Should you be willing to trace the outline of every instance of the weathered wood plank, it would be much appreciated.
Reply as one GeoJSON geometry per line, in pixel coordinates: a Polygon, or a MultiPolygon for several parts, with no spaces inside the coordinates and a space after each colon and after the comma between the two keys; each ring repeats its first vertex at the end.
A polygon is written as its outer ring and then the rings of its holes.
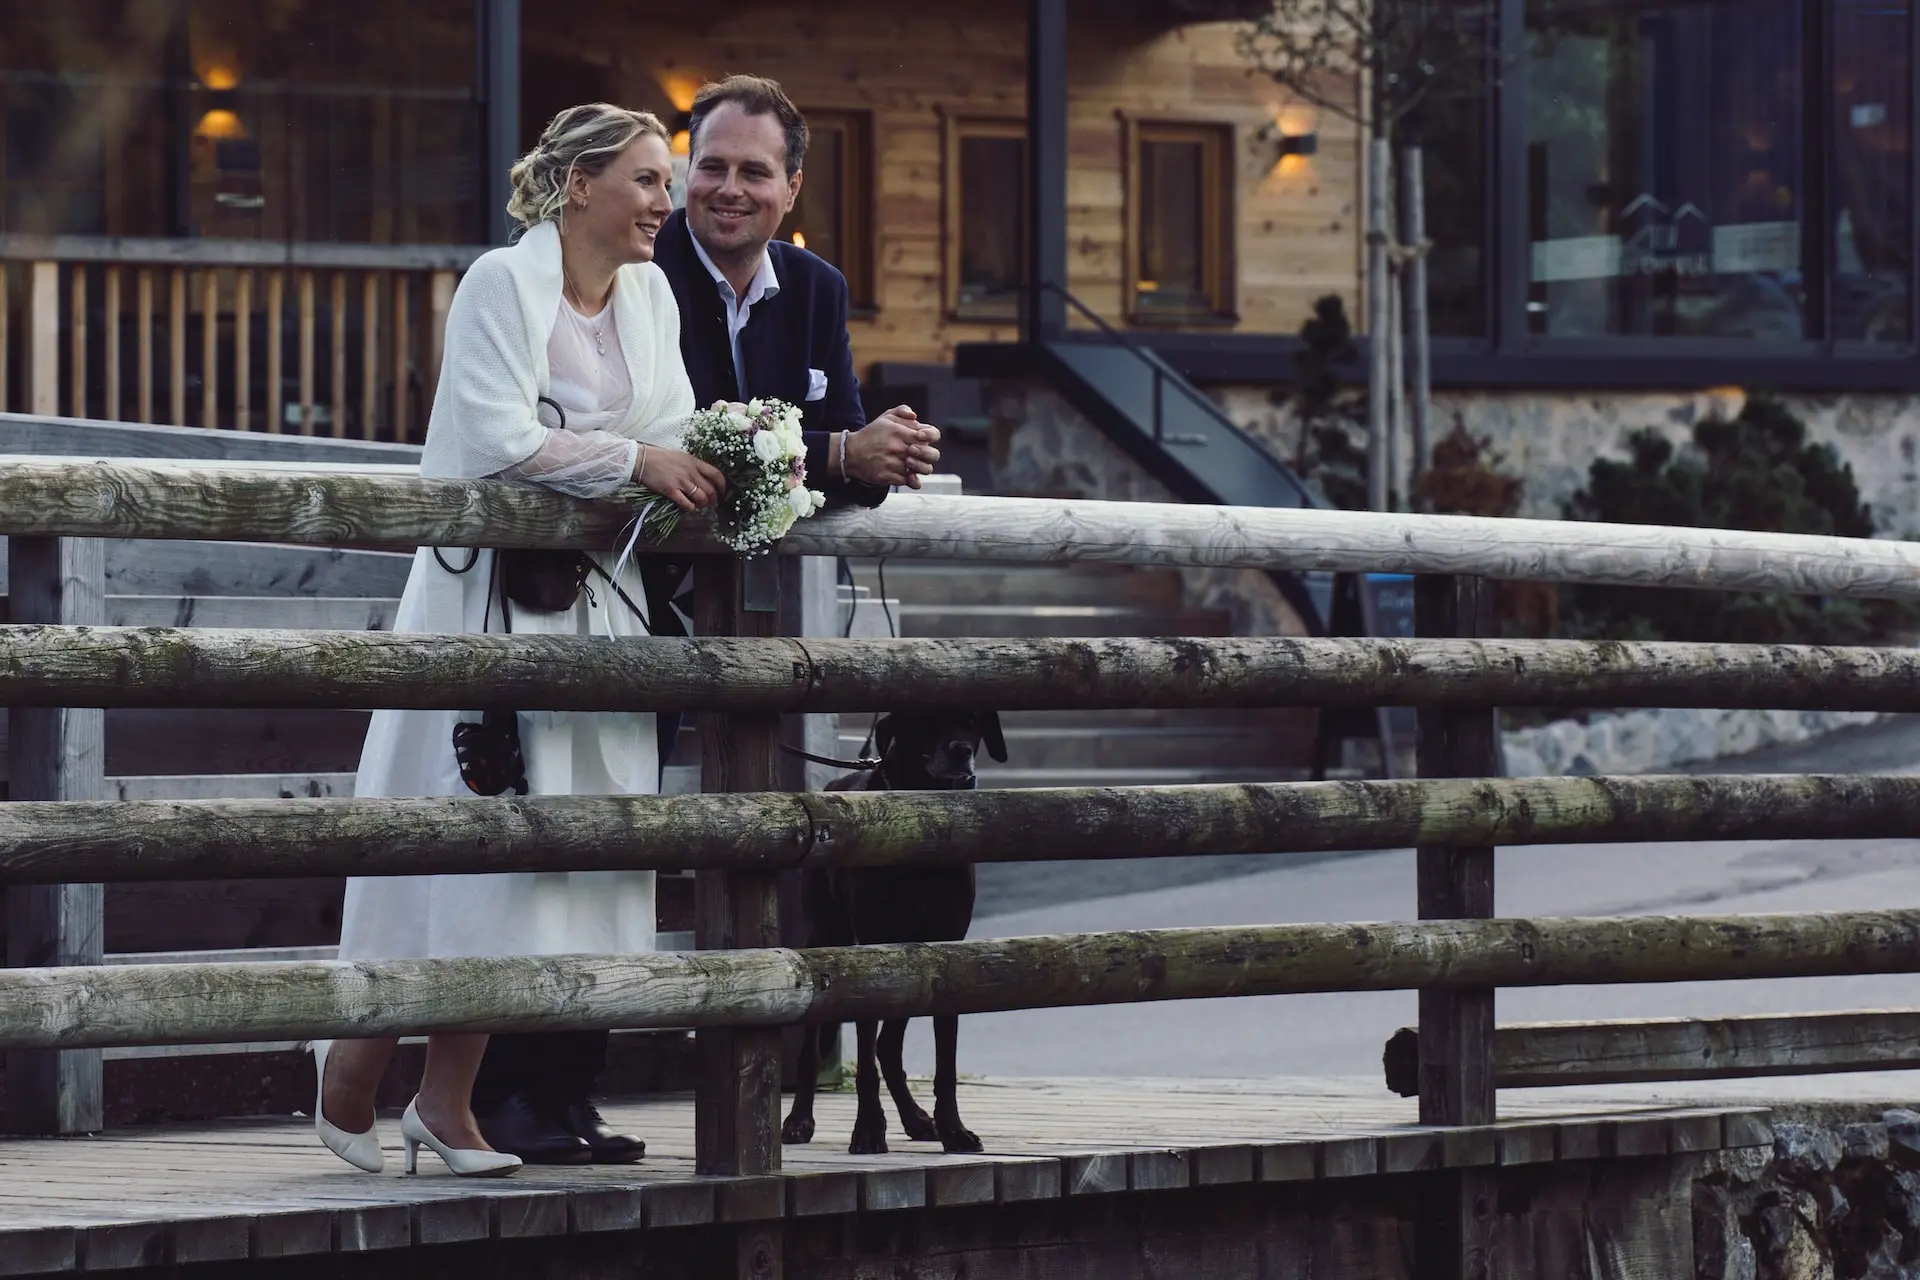
{"type": "MultiPolygon", "coordinates": [[[[1920,1010],[1872,1010],[1835,1013],[1520,1024],[1496,1027],[1493,1037],[1495,1081],[1500,1089],[1635,1082],[1721,1079],[1888,1070],[1920,1069],[1920,1010]]],[[[1386,1057],[1387,1086],[1406,1097],[1415,1082],[1408,1068],[1418,1033],[1405,1027],[1389,1040],[1386,1057]]]]}
{"type": "MultiPolygon", "coordinates": [[[[1900,541],[1559,521],[1142,503],[936,496],[902,493],[878,508],[831,510],[800,525],[777,545],[780,554],[1071,562],[1090,561],[1345,572],[1378,571],[1614,585],[1777,591],[1873,598],[1920,598],[1920,546],[1900,541]]],[[[0,532],[27,535],[261,541],[409,550],[422,544],[606,548],[632,516],[632,497],[579,501],[530,484],[343,475],[294,476],[236,468],[215,473],[149,463],[19,460],[0,465],[0,532]]],[[[672,548],[713,553],[701,520],[688,520],[672,548]]]]}
{"type": "Polygon", "coordinates": [[[483,798],[309,798],[274,800],[152,800],[0,806],[0,883],[258,878],[547,870],[778,870],[817,866],[928,866],[960,863],[1393,848],[1440,842],[1515,845],[1680,840],[1912,837],[1920,807],[1920,775],[1738,776],[1696,777],[1445,779],[916,793],[849,793],[483,798]],[[1031,840],[1008,841],[1007,831],[1033,833],[1031,840]]]}
{"type": "Polygon", "coordinates": [[[340,269],[355,269],[461,271],[486,251],[488,247],[438,244],[375,245],[259,240],[62,235],[8,232],[0,234],[0,260],[31,260],[221,266],[301,266],[340,269]]]}
{"type": "MultiPolygon", "coordinates": [[[[97,803],[104,797],[104,715],[100,710],[11,707],[8,716],[8,793],[10,800],[97,803]]],[[[104,886],[63,877],[61,882],[10,886],[6,893],[6,962],[17,967],[100,964],[104,953],[104,886]]],[[[104,548],[98,540],[13,537],[7,547],[13,616],[27,622],[72,625],[98,624],[103,608],[104,548]]],[[[98,1131],[104,1123],[100,1054],[83,1052],[8,1053],[5,1123],[8,1133],[72,1134],[98,1131]]]]}
{"type": "Polygon", "coordinates": [[[1290,925],[1069,935],[900,946],[362,962],[103,966],[0,970],[0,1047],[37,1048],[302,1039],[464,1030],[533,1031],[623,1027],[780,1026],[788,1023],[1301,992],[1772,978],[1920,972],[1920,909],[1867,912],[1732,916],[1465,920],[1290,925]]]}
{"type": "MultiPolygon", "coordinates": [[[[529,708],[585,710],[675,709],[772,713],[866,711],[890,708],[905,686],[926,704],[989,705],[1005,711],[1156,707],[1427,706],[1683,706],[1920,711],[1920,654],[1911,649],[1553,641],[1230,638],[967,639],[705,638],[695,639],[369,633],[357,617],[354,629],[226,632],[181,627],[87,628],[23,625],[0,629],[0,702],[22,705],[465,708],[484,695],[529,708]]],[[[327,601],[274,600],[253,605],[255,622],[327,601]]],[[[268,577],[297,563],[290,552],[260,566],[268,577]]],[[[370,601],[339,601],[365,613],[370,601]]]]}

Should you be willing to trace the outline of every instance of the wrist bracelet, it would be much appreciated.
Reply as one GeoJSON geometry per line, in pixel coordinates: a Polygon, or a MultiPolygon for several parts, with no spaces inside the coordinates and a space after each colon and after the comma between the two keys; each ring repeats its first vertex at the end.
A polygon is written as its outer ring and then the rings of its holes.
{"type": "Polygon", "coordinates": [[[637,486],[643,483],[645,469],[647,458],[648,445],[642,442],[639,453],[639,465],[634,477],[634,482],[637,486]]]}
{"type": "Polygon", "coordinates": [[[848,480],[846,464],[846,453],[848,432],[844,430],[839,434],[838,458],[840,474],[843,483],[848,480]]]}

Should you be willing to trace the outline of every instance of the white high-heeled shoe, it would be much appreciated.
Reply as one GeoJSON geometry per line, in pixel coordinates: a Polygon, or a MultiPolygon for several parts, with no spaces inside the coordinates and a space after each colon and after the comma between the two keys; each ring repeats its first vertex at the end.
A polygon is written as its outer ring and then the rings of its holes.
{"type": "Polygon", "coordinates": [[[521,1157],[493,1151],[451,1148],[439,1140],[425,1125],[417,1113],[417,1097],[406,1109],[400,1124],[404,1143],[404,1167],[407,1174],[417,1174],[417,1150],[423,1144],[441,1158],[457,1177],[497,1177],[509,1175],[521,1167],[521,1157]]]}
{"type": "Polygon", "coordinates": [[[324,1116],[324,1083],[326,1058],[333,1042],[325,1040],[312,1041],[316,1074],[316,1103],[313,1115],[317,1132],[322,1142],[337,1156],[365,1172],[380,1174],[384,1164],[384,1156],[377,1134],[377,1124],[362,1133],[349,1133],[330,1123],[324,1116]]]}

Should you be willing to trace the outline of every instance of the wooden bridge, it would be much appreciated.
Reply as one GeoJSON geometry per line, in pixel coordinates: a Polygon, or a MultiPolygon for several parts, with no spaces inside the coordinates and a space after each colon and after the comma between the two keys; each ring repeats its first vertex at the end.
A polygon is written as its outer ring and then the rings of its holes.
{"type": "MultiPolygon", "coordinates": [[[[1691,1275],[1688,1186],[1718,1151],[1769,1142],[1764,1114],[1745,1108],[1620,1111],[1555,1093],[1495,1107],[1501,1068],[1491,1000],[1497,987],[1920,971],[1920,909],[1768,916],[1511,919],[1494,915],[1494,848],[1505,843],[1915,835],[1920,777],[1500,779],[1495,705],[1920,709],[1920,660],[1904,650],[1493,640],[1484,583],[1493,578],[1915,598],[1920,547],[1890,542],[1530,521],[897,495],[878,510],[832,512],[795,529],[774,557],[740,563],[686,531],[679,546],[699,555],[695,640],[99,627],[100,539],[126,538],[372,548],[610,545],[626,510],[507,483],[434,481],[392,470],[24,459],[0,464],[0,532],[9,538],[11,625],[0,630],[0,700],[10,711],[10,802],[0,806],[0,876],[9,890],[8,969],[0,971],[0,1047],[7,1048],[7,1119],[16,1134],[99,1130],[101,1048],[465,1030],[696,1027],[699,1090],[634,1114],[658,1145],[641,1170],[530,1171],[500,1187],[345,1175],[302,1127],[269,1120],[0,1144],[0,1274],[161,1270],[171,1274],[464,1274],[487,1265],[535,1275],[1159,1275],[1691,1275]],[[821,1144],[783,1159],[778,1133],[781,1028],[802,1022],[1225,996],[1419,988],[1418,1037],[1399,1043],[1400,1080],[1419,1100],[1256,1087],[969,1086],[991,1156],[839,1157],[824,1142],[845,1125],[827,1098],[821,1144]],[[108,801],[71,790],[106,707],[467,707],[502,704],[559,710],[684,709],[706,715],[702,796],[108,801]],[[1003,708],[1416,705],[1422,719],[1419,780],[924,794],[779,793],[772,784],[780,715],[886,709],[908,689],[917,702],[1003,708]],[[698,875],[697,951],[620,956],[102,965],[98,887],[105,883],[538,869],[691,869],[698,875]],[[1420,921],[1172,930],[809,951],[779,946],[776,877],[793,868],[1389,848],[1418,845],[1420,921]],[[1416,573],[1418,639],[887,641],[772,636],[783,562],[806,553],[1416,573]]],[[[1634,1027],[1596,1027],[1582,1043],[1632,1079],[1634,1027]]],[[[1753,1043],[1728,1071],[1860,1065],[1842,1052],[1783,1062],[1753,1043]]]]}

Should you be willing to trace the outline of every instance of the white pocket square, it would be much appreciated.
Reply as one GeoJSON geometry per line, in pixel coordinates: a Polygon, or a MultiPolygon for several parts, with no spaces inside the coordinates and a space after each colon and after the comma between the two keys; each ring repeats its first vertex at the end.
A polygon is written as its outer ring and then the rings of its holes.
{"type": "Polygon", "coordinates": [[[806,398],[809,402],[821,400],[825,397],[828,385],[828,379],[825,371],[813,368],[808,368],[808,387],[806,398]]]}

